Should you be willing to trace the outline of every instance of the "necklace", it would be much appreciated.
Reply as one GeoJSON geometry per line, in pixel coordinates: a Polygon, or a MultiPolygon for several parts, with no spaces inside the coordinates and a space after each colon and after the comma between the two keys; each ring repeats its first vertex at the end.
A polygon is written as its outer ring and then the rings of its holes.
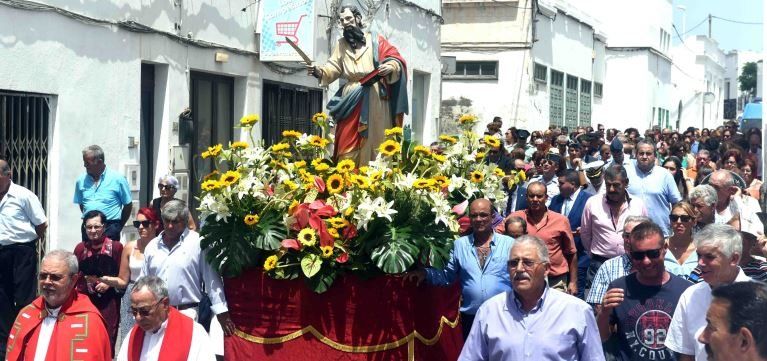
{"type": "Polygon", "coordinates": [[[475,246],[475,247],[477,254],[478,259],[480,264],[480,268],[483,269],[486,261],[490,253],[491,249],[489,245],[485,246],[475,246]]]}

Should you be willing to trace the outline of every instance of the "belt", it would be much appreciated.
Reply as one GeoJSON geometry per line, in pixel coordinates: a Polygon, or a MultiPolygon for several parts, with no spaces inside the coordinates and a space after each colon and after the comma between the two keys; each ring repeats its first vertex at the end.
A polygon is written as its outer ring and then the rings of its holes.
{"type": "Polygon", "coordinates": [[[190,303],[182,304],[175,306],[176,309],[180,311],[183,310],[198,307],[200,303],[196,302],[194,303],[190,303]]]}

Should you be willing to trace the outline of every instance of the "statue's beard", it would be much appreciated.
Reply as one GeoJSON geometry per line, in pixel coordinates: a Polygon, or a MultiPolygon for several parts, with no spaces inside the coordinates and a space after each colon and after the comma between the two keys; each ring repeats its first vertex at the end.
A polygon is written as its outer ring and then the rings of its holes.
{"type": "Polygon", "coordinates": [[[344,28],[343,35],[344,38],[352,48],[356,49],[361,46],[364,46],[366,42],[364,33],[359,26],[351,25],[344,28]]]}

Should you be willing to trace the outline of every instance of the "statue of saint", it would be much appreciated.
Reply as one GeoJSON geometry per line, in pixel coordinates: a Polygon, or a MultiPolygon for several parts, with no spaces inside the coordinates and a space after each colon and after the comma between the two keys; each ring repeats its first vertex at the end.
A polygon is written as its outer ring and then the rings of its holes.
{"type": "Polygon", "coordinates": [[[347,81],[331,99],[327,106],[330,114],[336,122],[334,158],[339,159],[350,158],[362,166],[375,158],[378,145],[384,140],[384,130],[393,126],[401,126],[403,114],[408,113],[407,76],[406,63],[396,48],[389,43],[383,36],[364,32],[361,12],[354,6],[342,6],[339,15],[343,33],[326,64],[318,66],[311,65],[307,66],[309,74],[319,79],[322,86],[327,86],[341,77],[347,81]]]}

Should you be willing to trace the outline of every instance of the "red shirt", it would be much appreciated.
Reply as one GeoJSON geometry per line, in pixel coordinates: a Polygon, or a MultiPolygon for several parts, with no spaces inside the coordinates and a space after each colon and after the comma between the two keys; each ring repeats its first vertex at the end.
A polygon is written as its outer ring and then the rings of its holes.
{"type": "Polygon", "coordinates": [[[569,273],[569,264],[563,255],[574,255],[577,251],[568,218],[558,213],[546,210],[546,214],[538,228],[528,221],[528,210],[519,210],[510,215],[520,217],[527,222],[527,234],[538,237],[546,243],[548,249],[550,262],[550,276],[560,276],[569,273]]]}

